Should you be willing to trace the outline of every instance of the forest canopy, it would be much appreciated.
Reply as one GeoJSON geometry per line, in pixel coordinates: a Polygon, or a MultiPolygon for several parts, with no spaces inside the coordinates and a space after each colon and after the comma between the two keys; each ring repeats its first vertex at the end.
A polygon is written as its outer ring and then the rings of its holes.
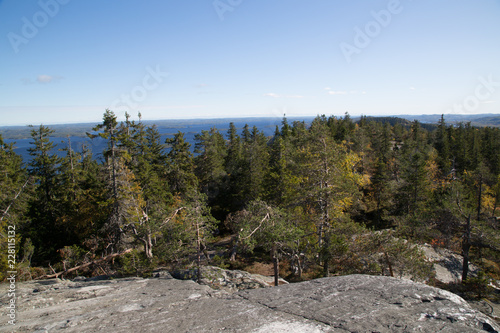
{"type": "Polygon", "coordinates": [[[26,280],[84,265],[85,274],[140,274],[157,266],[188,267],[209,263],[237,267],[250,258],[273,263],[277,274],[280,268],[293,280],[338,274],[358,273],[413,277],[418,280],[429,280],[431,267],[416,244],[430,244],[464,254],[492,278],[500,279],[498,207],[500,203],[500,128],[474,127],[469,123],[447,124],[443,116],[437,126],[424,126],[418,122],[399,122],[363,117],[355,123],[350,117],[318,116],[309,124],[284,118],[271,137],[256,127],[237,129],[232,122],[225,134],[214,128],[197,133],[193,148],[181,131],[163,141],[156,125],[148,125],[127,115],[123,122],[110,110],[106,110],[101,121],[87,136],[106,140],[106,147],[100,159],[94,159],[90,145],[76,151],[69,139],[59,154],[50,139],[53,129],[42,125],[31,128],[30,160],[26,162],[0,137],[0,200],[1,228],[0,281],[8,270],[8,229],[15,227],[17,268],[26,280]]]}

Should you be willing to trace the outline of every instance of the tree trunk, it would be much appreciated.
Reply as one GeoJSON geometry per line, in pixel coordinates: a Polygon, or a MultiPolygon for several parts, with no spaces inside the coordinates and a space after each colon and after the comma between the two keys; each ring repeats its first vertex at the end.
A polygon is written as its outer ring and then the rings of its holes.
{"type": "Polygon", "coordinates": [[[274,272],[274,282],[275,286],[278,286],[279,284],[279,261],[278,259],[276,245],[274,245],[272,251],[272,256],[274,272]]]}
{"type": "Polygon", "coordinates": [[[233,245],[230,256],[230,261],[233,261],[233,263],[236,259],[237,248],[239,241],[239,236],[237,236],[233,238],[233,245]]]}
{"type": "Polygon", "coordinates": [[[478,192],[478,196],[477,213],[477,219],[479,222],[480,218],[481,209],[482,197],[482,176],[481,176],[479,181],[478,192]]]}
{"type": "Polygon", "coordinates": [[[302,279],[302,272],[303,274],[302,264],[300,258],[300,256],[297,257],[298,274],[298,277],[301,281],[302,279]]]}
{"type": "Polygon", "coordinates": [[[471,232],[470,215],[469,215],[466,222],[464,235],[462,245],[463,264],[462,279],[462,283],[464,283],[467,279],[468,274],[469,270],[469,253],[471,245],[470,236],[471,236],[471,232]]]}
{"type": "Polygon", "coordinates": [[[201,245],[200,230],[199,221],[196,221],[197,242],[197,268],[198,266],[197,275],[197,282],[200,283],[201,279],[201,245]]]}
{"type": "Polygon", "coordinates": [[[324,261],[323,268],[323,277],[329,277],[329,261],[328,259],[324,261]]]}
{"type": "Polygon", "coordinates": [[[388,264],[389,272],[391,277],[394,277],[394,274],[392,264],[387,253],[387,252],[384,251],[384,255],[386,260],[387,266],[388,264]]]}
{"type": "Polygon", "coordinates": [[[118,196],[117,182],[116,175],[116,163],[115,146],[115,142],[114,131],[112,127],[110,130],[111,151],[112,180],[113,194],[113,198],[116,200],[118,196]]]}
{"type": "Polygon", "coordinates": [[[151,235],[149,232],[144,240],[144,245],[146,257],[150,260],[153,258],[152,247],[153,247],[151,235]]]}

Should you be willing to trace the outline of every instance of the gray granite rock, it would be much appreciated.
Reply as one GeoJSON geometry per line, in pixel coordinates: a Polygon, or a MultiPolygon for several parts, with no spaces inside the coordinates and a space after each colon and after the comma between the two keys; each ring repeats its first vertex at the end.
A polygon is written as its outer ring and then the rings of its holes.
{"type": "MultiPolygon", "coordinates": [[[[228,270],[212,266],[204,266],[201,270],[201,277],[200,284],[204,284],[216,289],[227,290],[225,291],[233,292],[239,290],[265,288],[274,286],[274,277],[259,275],[261,274],[253,274],[245,271],[237,270],[228,270]]],[[[172,276],[177,279],[197,281],[197,268],[193,268],[193,269],[173,271],[172,276]]],[[[279,284],[287,284],[289,283],[280,277],[279,284]]]]}
{"type": "MultiPolygon", "coordinates": [[[[144,279],[134,278],[81,282],[59,280],[43,281],[17,284],[16,323],[14,327],[7,324],[6,311],[0,311],[0,332],[223,332],[485,332],[495,332],[500,330],[496,324],[484,315],[473,310],[463,299],[446,291],[399,279],[359,275],[327,278],[269,288],[246,290],[233,293],[188,281],[160,278],[144,279]]],[[[0,289],[1,308],[5,309],[8,299],[6,286],[2,285],[0,289]]]]}
{"type": "Polygon", "coordinates": [[[446,291],[410,281],[380,276],[351,275],[332,278],[326,278],[265,290],[244,291],[239,294],[249,301],[263,305],[275,311],[283,312],[316,321],[345,332],[496,332],[500,330],[493,321],[479,312],[474,311],[465,300],[454,294],[446,291]]]}

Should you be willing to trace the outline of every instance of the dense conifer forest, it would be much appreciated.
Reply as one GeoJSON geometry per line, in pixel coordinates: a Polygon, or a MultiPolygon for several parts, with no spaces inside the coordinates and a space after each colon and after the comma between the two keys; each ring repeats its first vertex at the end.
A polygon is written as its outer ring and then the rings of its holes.
{"type": "MultiPolygon", "coordinates": [[[[473,279],[500,279],[500,223],[498,219],[500,202],[500,128],[474,127],[469,123],[447,124],[444,118],[435,126],[424,126],[418,122],[363,118],[356,122],[349,117],[318,116],[309,124],[299,121],[289,123],[285,117],[270,138],[257,127],[237,129],[232,122],[225,134],[214,128],[196,134],[194,153],[181,131],[164,141],[154,125],[149,126],[128,116],[120,122],[112,111],[106,110],[102,121],[87,136],[106,139],[107,147],[100,159],[94,159],[89,147],[75,151],[69,138],[62,158],[49,139],[54,130],[43,125],[31,128],[30,160],[26,164],[0,136],[0,207],[1,221],[0,281],[9,269],[7,233],[13,226],[16,231],[15,251],[17,270],[21,279],[31,279],[62,272],[66,275],[146,275],[157,267],[186,268],[209,264],[241,269],[253,262],[274,264],[274,270],[293,282],[323,276],[357,273],[411,277],[416,280],[432,281],[432,267],[416,244],[430,244],[435,247],[451,249],[466,258],[464,268],[470,262],[478,266],[481,274],[473,279]]],[[[472,279],[464,270],[463,280],[472,279]]]]}

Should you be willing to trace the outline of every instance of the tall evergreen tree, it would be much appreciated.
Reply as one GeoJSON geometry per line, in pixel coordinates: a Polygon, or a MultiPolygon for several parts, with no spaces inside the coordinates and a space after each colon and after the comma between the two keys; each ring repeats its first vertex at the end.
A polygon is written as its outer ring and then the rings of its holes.
{"type": "Polygon", "coordinates": [[[267,172],[269,160],[269,155],[267,145],[267,139],[263,132],[259,131],[255,125],[249,135],[247,132],[249,127],[245,127],[243,131],[243,151],[242,153],[243,161],[241,178],[239,179],[240,185],[239,184],[241,202],[245,204],[253,200],[256,200],[262,198],[264,191],[264,180],[267,172]]]}
{"type": "Polygon", "coordinates": [[[33,260],[38,263],[55,258],[56,250],[62,248],[65,244],[65,236],[60,228],[58,228],[56,222],[61,214],[60,207],[60,180],[59,167],[62,160],[54,153],[55,145],[49,138],[54,131],[42,125],[37,129],[32,128],[31,133],[33,141],[30,143],[34,146],[28,149],[31,159],[29,166],[29,172],[37,184],[33,198],[30,204],[29,211],[30,221],[28,235],[31,238],[36,250],[33,260]]]}
{"type": "MultiPolygon", "coordinates": [[[[6,272],[14,270],[9,265],[13,262],[9,262],[9,250],[12,251],[12,247],[9,249],[9,231],[16,231],[16,244],[27,243],[20,237],[25,235],[25,219],[29,197],[32,187],[31,182],[21,158],[14,150],[14,144],[6,144],[0,134],[0,252],[0,280],[4,280],[6,276],[6,272]]],[[[18,255],[16,262],[19,262],[25,258],[18,255]]],[[[14,252],[20,250],[18,245],[14,252]]]]}
{"type": "Polygon", "coordinates": [[[230,122],[227,134],[227,154],[225,160],[224,166],[227,177],[224,187],[223,199],[227,206],[227,211],[230,212],[236,211],[242,208],[242,204],[240,200],[239,193],[241,192],[240,185],[240,180],[242,176],[243,162],[242,141],[233,122],[230,122]]]}
{"type": "Polygon", "coordinates": [[[309,207],[311,215],[316,224],[320,263],[324,265],[324,274],[329,275],[328,259],[329,253],[329,242],[331,237],[335,232],[333,225],[338,219],[342,219],[344,215],[359,195],[359,187],[363,182],[362,177],[356,172],[354,168],[360,157],[353,153],[349,153],[346,146],[335,143],[328,129],[326,120],[318,116],[311,124],[307,145],[298,156],[302,181],[298,190],[302,193],[303,207],[309,207]]]}
{"type": "Polygon", "coordinates": [[[186,199],[194,195],[198,186],[198,181],[195,174],[195,165],[193,160],[193,156],[190,150],[190,146],[189,142],[185,141],[183,132],[178,132],[171,138],[166,139],[166,142],[169,147],[169,151],[167,154],[167,178],[171,193],[179,195],[184,199],[186,199]]]}
{"type": "Polygon", "coordinates": [[[121,146],[119,139],[129,140],[128,136],[124,139],[123,134],[123,124],[120,131],[118,125],[117,118],[112,111],[106,110],[103,117],[103,122],[95,127],[93,131],[103,131],[95,135],[88,135],[93,138],[97,136],[108,140],[108,147],[104,152],[108,193],[108,199],[105,207],[108,218],[99,231],[103,244],[103,249],[105,254],[117,252],[123,247],[124,243],[125,226],[135,222],[143,217],[144,202],[142,190],[136,180],[135,176],[128,166],[131,159],[130,151],[127,146],[121,146]]]}
{"type": "Polygon", "coordinates": [[[269,171],[266,176],[266,194],[265,196],[267,201],[277,206],[285,206],[290,203],[294,194],[293,191],[293,187],[298,181],[298,177],[293,175],[291,165],[293,161],[293,150],[291,144],[290,129],[281,130],[277,127],[270,146],[269,171]]]}
{"type": "Polygon", "coordinates": [[[451,153],[450,148],[449,135],[447,127],[444,119],[444,115],[442,115],[438,124],[435,134],[435,140],[434,146],[438,153],[438,164],[441,170],[442,174],[447,175],[451,170],[451,153]]]}
{"type": "Polygon", "coordinates": [[[200,185],[201,192],[207,195],[208,203],[214,213],[219,215],[218,217],[222,219],[227,213],[223,207],[224,203],[223,198],[224,185],[227,175],[224,165],[227,154],[227,147],[223,135],[215,128],[211,128],[209,132],[205,130],[195,136],[196,143],[195,148],[195,153],[199,154],[195,157],[196,172],[200,185]]]}

